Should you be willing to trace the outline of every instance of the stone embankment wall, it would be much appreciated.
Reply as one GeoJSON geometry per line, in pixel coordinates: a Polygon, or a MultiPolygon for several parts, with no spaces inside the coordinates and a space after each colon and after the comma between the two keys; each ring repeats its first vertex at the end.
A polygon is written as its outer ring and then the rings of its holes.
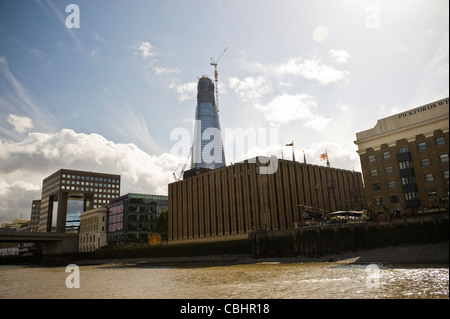
{"type": "Polygon", "coordinates": [[[304,256],[320,256],[325,254],[338,253],[346,251],[409,244],[421,244],[445,242],[449,241],[449,215],[447,214],[410,218],[385,222],[350,223],[344,224],[331,224],[319,226],[311,226],[288,230],[266,231],[255,231],[248,235],[253,257],[281,257],[304,256]]]}

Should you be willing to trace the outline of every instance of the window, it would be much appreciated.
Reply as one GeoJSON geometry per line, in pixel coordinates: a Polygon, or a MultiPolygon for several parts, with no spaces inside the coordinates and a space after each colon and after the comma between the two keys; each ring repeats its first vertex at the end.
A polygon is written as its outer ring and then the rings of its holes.
{"type": "Polygon", "coordinates": [[[430,164],[430,160],[428,157],[426,158],[421,159],[421,163],[422,167],[428,166],[432,165],[430,164]]]}
{"type": "Polygon", "coordinates": [[[426,182],[433,182],[434,178],[433,180],[433,175],[430,173],[424,175],[425,181],[426,182]]]}
{"type": "Polygon", "coordinates": [[[368,158],[369,163],[371,163],[375,162],[375,155],[369,155],[368,158]]]}
{"type": "Polygon", "coordinates": [[[433,199],[437,198],[437,194],[436,190],[428,190],[427,193],[428,193],[428,197],[429,199],[433,199]]]}
{"type": "Polygon", "coordinates": [[[388,181],[388,187],[389,189],[396,188],[396,184],[395,181],[388,181]]]}
{"type": "Polygon", "coordinates": [[[426,142],[420,142],[418,145],[419,152],[420,151],[425,150],[427,149],[427,145],[426,142]]]}
{"type": "Polygon", "coordinates": [[[383,205],[382,200],[382,198],[375,198],[375,206],[382,206],[383,205]]]}
{"type": "Polygon", "coordinates": [[[408,200],[413,200],[418,198],[416,197],[418,197],[416,192],[406,192],[408,193],[404,193],[405,199],[408,200]]]}
{"type": "Polygon", "coordinates": [[[371,176],[374,177],[378,176],[378,174],[377,169],[372,169],[370,172],[371,176]]]}
{"type": "Polygon", "coordinates": [[[390,159],[391,158],[390,151],[384,151],[383,154],[383,158],[386,159],[390,159]]]}
{"type": "Polygon", "coordinates": [[[436,140],[436,145],[439,146],[445,145],[445,139],[442,135],[442,137],[437,137],[436,140]]]}
{"type": "Polygon", "coordinates": [[[401,147],[399,151],[399,153],[403,153],[408,152],[408,150],[407,146],[403,146],[405,147],[401,147]]]}
{"type": "Polygon", "coordinates": [[[412,162],[410,161],[402,161],[404,162],[399,162],[399,168],[402,169],[412,168],[412,162]]]}
{"type": "Polygon", "coordinates": [[[376,184],[372,184],[372,187],[373,191],[380,191],[380,184],[378,183],[374,183],[376,184]]]}
{"type": "Polygon", "coordinates": [[[443,175],[444,179],[449,179],[449,170],[445,170],[444,172],[443,170],[443,175]]]}
{"type": "Polygon", "coordinates": [[[391,204],[395,204],[398,203],[398,196],[396,195],[392,195],[391,197],[390,195],[390,200],[391,204]]]}
{"type": "Polygon", "coordinates": [[[442,163],[447,162],[449,161],[448,156],[448,154],[441,154],[440,157],[440,162],[442,163]]]}
{"type": "Polygon", "coordinates": [[[402,177],[402,185],[414,184],[415,183],[415,179],[414,176],[408,176],[406,177],[402,177]]]}
{"type": "Polygon", "coordinates": [[[392,166],[388,166],[384,169],[386,170],[386,174],[393,174],[393,167],[392,166]]]}

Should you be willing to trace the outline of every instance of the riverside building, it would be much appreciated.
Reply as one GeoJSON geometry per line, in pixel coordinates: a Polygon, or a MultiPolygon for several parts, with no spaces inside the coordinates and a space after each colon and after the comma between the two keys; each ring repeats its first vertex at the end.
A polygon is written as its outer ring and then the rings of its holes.
{"type": "Polygon", "coordinates": [[[183,180],[169,184],[169,212],[168,225],[169,241],[198,240],[243,236],[254,230],[278,230],[295,228],[301,220],[301,210],[304,205],[329,212],[340,210],[361,210],[365,209],[364,193],[361,173],[352,171],[277,159],[275,170],[271,173],[260,174],[267,165],[267,158],[260,157],[213,170],[197,170],[193,173],[189,171],[185,172],[183,180]]]}
{"type": "Polygon", "coordinates": [[[120,175],[107,174],[73,170],[61,169],[43,180],[39,228],[39,232],[57,232],[61,233],[70,232],[78,232],[80,224],[80,216],[82,212],[90,210],[107,205],[111,199],[118,197],[120,194],[120,175]]]}
{"type": "Polygon", "coordinates": [[[167,201],[169,197],[162,195],[140,194],[129,193],[112,200],[107,206],[107,240],[108,244],[115,245],[127,244],[127,243],[148,241],[149,236],[155,232],[157,228],[157,218],[162,211],[168,208],[167,201]]]}
{"type": "Polygon", "coordinates": [[[368,207],[373,214],[380,213],[409,213],[437,208],[448,207],[449,185],[449,99],[445,98],[425,105],[378,120],[375,126],[368,130],[357,133],[355,143],[358,147],[357,151],[360,157],[368,207]]]}
{"type": "Polygon", "coordinates": [[[107,211],[106,207],[95,208],[95,209],[83,212],[80,217],[79,245],[79,252],[85,252],[94,251],[106,245],[107,245],[106,220],[107,211]]]}
{"type": "Polygon", "coordinates": [[[32,203],[30,219],[30,231],[35,232],[33,231],[38,231],[39,227],[40,217],[40,212],[41,200],[33,200],[32,203]]]}

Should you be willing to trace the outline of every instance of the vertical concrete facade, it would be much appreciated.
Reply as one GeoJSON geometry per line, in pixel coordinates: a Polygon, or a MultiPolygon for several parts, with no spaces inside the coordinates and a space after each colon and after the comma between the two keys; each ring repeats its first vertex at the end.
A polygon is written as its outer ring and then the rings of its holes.
{"type": "Polygon", "coordinates": [[[278,159],[278,169],[272,174],[260,174],[260,167],[265,166],[258,161],[248,160],[228,166],[170,184],[168,189],[169,199],[169,241],[216,238],[245,235],[254,230],[272,230],[293,229],[300,221],[300,206],[310,206],[329,212],[340,210],[361,210],[365,208],[364,192],[361,173],[357,172],[278,159]]]}

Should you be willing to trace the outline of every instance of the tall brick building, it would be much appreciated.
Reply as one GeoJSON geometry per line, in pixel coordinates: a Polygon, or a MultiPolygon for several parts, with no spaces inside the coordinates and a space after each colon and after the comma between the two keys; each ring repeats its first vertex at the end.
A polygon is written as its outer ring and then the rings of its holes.
{"type": "Polygon", "coordinates": [[[374,128],[357,133],[355,143],[358,147],[364,180],[367,201],[369,210],[373,213],[388,213],[399,212],[406,213],[446,206],[448,209],[449,179],[449,106],[448,97],[389,117],[378,120],[374,128]]]}

